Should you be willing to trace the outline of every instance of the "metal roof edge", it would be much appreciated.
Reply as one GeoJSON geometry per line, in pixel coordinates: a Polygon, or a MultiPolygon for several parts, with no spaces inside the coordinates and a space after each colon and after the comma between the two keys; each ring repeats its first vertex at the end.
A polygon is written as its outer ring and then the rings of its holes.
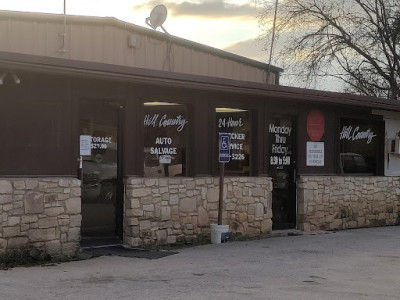
{"type": "Polygon", "coordinates": [[[361,106],[366,108],[387,110],[392,111],[400,111],[400,101],[350,94],[315,90],[251,82],[189,74],[122,66],[93,62],[81,61],[24,54],[5,52],[0,52],[0,69],[6,69],[15,68],[23,70],[46,71],[68,75],[83,75],[92,78],[98,78],[112,80],[119,80],[135,82],[148,85],[150,84],[189,88],[224,91],[232,93],[235,92],[260,96],[268,96],[268,98],[285,99],[325,103],[346,105],[353,106],[361,106]]]}

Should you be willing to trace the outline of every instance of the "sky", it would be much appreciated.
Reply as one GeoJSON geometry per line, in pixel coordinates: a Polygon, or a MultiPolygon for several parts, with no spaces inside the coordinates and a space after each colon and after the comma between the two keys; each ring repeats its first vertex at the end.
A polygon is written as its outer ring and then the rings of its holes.
{"type": "MultiPolygon", "coordinates": [[[[127,22],[146,27],[145,20],[156,5],[163,4],[168,8],[168,16],[163,26],[169,34],[214,47],[264,62],[268,61],[267,57],[268,53],[262,50],[264,45],[257,39],[261,33],[257,18],[257,10],[253,0],[132,0],[66,0],[66,14],[77,15],[104,16],[114,17],[127,22]]],[[[54,13],[63,14],[64,0],[0,0],[0,10],[10,10],[54,13]]]]}

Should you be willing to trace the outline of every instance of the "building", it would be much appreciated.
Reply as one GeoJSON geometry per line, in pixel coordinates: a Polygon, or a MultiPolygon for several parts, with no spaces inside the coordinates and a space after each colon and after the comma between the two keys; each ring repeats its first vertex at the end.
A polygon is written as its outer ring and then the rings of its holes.
{"type": "Polygon", "coordinates": [[[397,224],[399,214],[399,118],[400,104],[383,99],[278,86],[281,69],[205,46],[112,19],[10,12],[0,12],[0,138],[3,142],[0,152],[0,208],[3,212],[0,224],[0,253],[32,245],[55,255],[71,255],[78,249],[81,237],[114,236],[127,245],[136,246],[185,242],[209,237],[211,223],[216,223],[218,202],[218,140],[220,132],[230,134],[231,160],[225,167],[225,192],[223,222],[230,225],[230,234],[238,236],[259,236],[280,228],[297,228],[303,230],[338,229],[397,224]]]}

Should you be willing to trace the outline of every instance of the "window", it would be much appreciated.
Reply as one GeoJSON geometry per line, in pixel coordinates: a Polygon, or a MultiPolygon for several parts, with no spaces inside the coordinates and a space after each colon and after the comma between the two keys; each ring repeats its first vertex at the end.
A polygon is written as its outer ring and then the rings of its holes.
{"type": "Polygon", "coordinates": [[[250,168],[251,138],[250,134],[251,130],[251,113],[247,110],[228,108],[216,108],[216,125],[217,129],[216,144],[218,146],[219,136],[222,133],[227,133],[230,137],[230,162],[225,164],[225,174],[233,176],[250,176],[250,168]]]}
{"type": "Polygon", "coordinates": [[[341,120],[339,139],[340,137],[340,165],[341,173],[348,174],[376,174],[377,154],[378,144],[380,140],[378,136],[379,130],[379,123],[375,121],[351,119],[345,118],[341,120]]]}
{"type": "Polygon", "coordinates": [[[176,103],[160,102],[146,102],[144,105],[144,177],[163,177],[186,176],[186,155],[187,143],[188,121],[185,106],[176,103]]]}

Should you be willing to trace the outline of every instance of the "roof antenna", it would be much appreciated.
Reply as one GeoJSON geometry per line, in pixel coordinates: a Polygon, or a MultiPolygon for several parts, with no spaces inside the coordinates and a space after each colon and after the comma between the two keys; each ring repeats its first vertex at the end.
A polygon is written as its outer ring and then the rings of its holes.
{"type": "Polygon", "coordinates": [[[150,17],[146,18],[145,23],[155,30],[159,27],[165,32],[163,33],[169,34],[162,25],[165,21],[167,17],[167,8],[163,5],[156,5],[152,10],[150,14],[150,17]]]}

